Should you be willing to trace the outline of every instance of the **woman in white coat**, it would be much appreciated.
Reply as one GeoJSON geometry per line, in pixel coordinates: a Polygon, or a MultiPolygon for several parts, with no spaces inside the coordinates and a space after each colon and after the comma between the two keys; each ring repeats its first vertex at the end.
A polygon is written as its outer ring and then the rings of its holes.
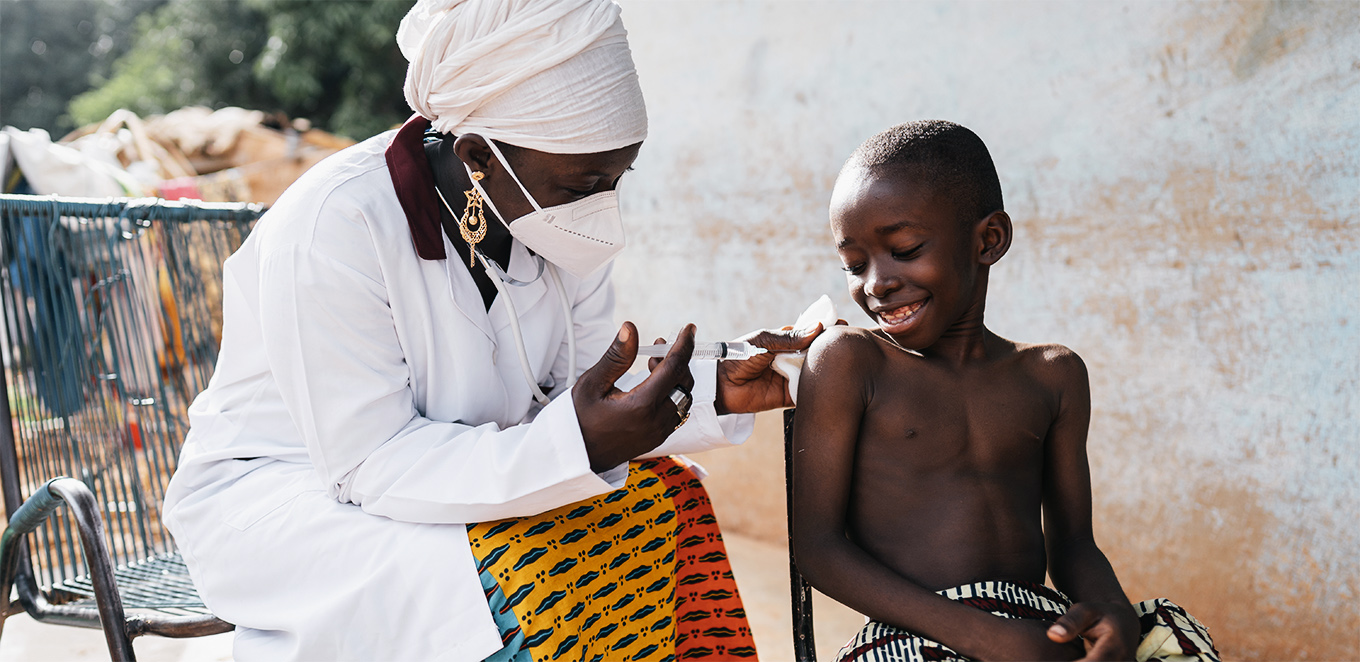
{"type": "MultiPolygon", "coordinates": [[[[237,659],[288,660],[672,659],[694,654],[743,657],[754,652],[707,501],[688,463],[665,456],[740,443],[752,429],[749,412],[790,405],[784,379],[770,370],[769,354],[745,362],[688,362],[694,327],[681,330],[671,352],[633,390],[620,390],[640,340],[631,323],[615,330],[609,262],[623,244],[614,190],[646,136],[645,111],[617,6],[605,0],[420,0],[397,35],[410,64],[405,95],[419,114],[399,130],[373,137],[318,164],[284,194],[225,267],[223,340],[216,373],[190,411],[191,426],[163,514],[208,607],[236,626],[237,659]]],[[[776,351],[805,348],[820,329],[758,333],[749,339],[776,351]]]]}

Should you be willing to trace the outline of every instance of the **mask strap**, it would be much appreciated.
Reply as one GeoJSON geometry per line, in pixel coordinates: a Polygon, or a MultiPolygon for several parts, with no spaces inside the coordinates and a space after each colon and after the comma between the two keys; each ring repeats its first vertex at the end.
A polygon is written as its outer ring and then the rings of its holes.
{"type": "Polygon", "coordinates": [[[518,186],[526,198],[534,209],[541,212],[542,208],[524,186],[512,170],[503,154],[496,145],[494,141],[490,139],[485,139],[488,145],[497,158],[507,171],[518,186]]]}
{"type": "MultiPolygon", "coordinates": [[[[485,139],[494,154],[515,182],[531,205],[537,211],[543,211],[537,202],[520,181],[511,168],[502,153],[492,140],[485,139]]],[[[498,209],[490,197],[473,176],[470,167],[460,160],[474,188],[491,208],[494,214],[508,230],[510,222],[498,209]]]]}

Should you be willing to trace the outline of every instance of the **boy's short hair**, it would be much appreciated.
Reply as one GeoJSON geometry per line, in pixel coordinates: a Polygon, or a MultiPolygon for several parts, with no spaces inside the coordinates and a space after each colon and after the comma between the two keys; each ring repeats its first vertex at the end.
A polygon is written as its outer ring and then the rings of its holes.
{"type": "Polygon", "coordinates": [[[859,167],[870,170],[902,168],[923,179],[934,191],[945,192],[956,200],[961,222],[970,223],[1004,208],[1001,188],[996,170],[985,144],[975,133],[960,125],[942,120],[922,120],[896,125],[872,137],[859,146],[846,163],[846,168],[859,167]]]}

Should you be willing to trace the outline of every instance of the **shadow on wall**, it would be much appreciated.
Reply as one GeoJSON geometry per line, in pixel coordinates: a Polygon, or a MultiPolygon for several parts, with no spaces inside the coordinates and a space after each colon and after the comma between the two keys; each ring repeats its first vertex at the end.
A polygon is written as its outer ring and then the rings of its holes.
{"type": "MultiPolygon", "coordinates": [[[[941,117],[967,125],[988,141],[1017,230],[1015,245],[993,274],[988,325],[1016,340],[1061,342],[1082,353],[1092,373],[1093,417],[1090,440],[1097,536],[1134,600],[1165,595],[1207,623],[1226,657],[1247,659],[1360,659],[1360,528],[1353,525],[1360,503],[1360,320],[1355,319],[1360,267],[1360,16],[1355,3],[727,3],[625,3],[625,17],[652,119],[651,135],[623,193],[633,246],[618,263],[619,311],[646,333],[664,334],[692,320],[707,337],[733,337],[754,327],[787,324],[817,295],[831,293],[841,311],[853,311],[826,229],[826,204],[838,167],[860,141],[885,127],[911,119],[941,117]]],[[[720,517],[728,529],[776,541],[785,535],[779,422],[762,415],[755,437],[742,448],[701,456],[720,517]]]]}

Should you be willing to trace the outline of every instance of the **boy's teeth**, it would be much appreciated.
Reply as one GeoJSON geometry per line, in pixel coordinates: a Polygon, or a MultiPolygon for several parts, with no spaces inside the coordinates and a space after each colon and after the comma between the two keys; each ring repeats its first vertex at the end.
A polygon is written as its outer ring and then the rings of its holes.
{"type": "Polygon", "coordinates": [[[916,312],[919,308],[921,303],[907,305],[890,311],[886,311],[880,314],[880,319],[890,324],[896,323],[906,319],[916,312]]]}

